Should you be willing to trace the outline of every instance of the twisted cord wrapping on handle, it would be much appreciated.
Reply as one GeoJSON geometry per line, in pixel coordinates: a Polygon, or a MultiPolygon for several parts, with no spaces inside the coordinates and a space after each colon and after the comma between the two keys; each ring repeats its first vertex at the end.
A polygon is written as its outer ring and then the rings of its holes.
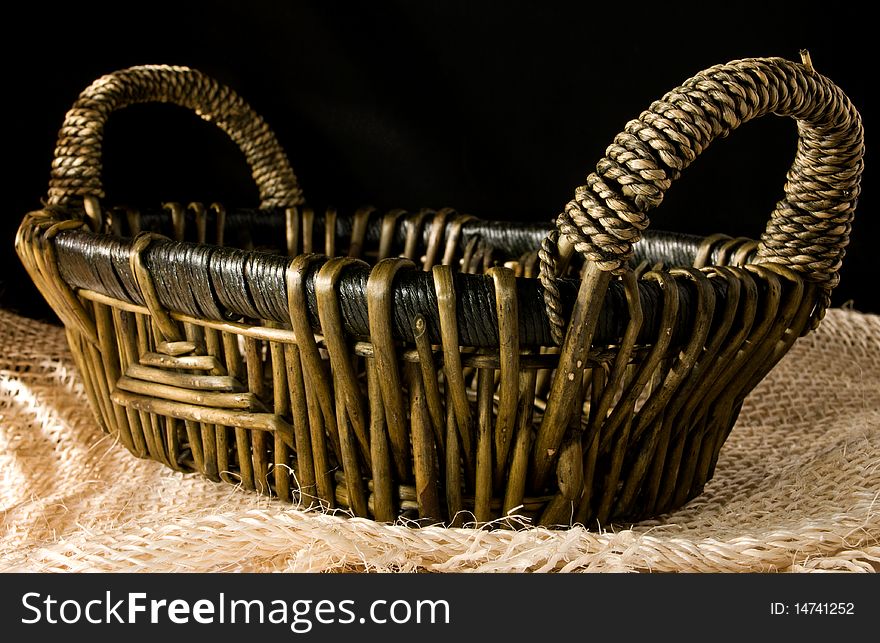
{"type": "Polygon", "coordinates": [[[547,308],[547,314],[552,339],[557,344],[562,344],[564,337],[566,322],[560,311],[562,306],[560,291],[555,277],[557,273],[558,239],[560,233],[556,230],[552,230],[542,242],[541,247],[538,251],[539,269],[539,277],[543,290],[543,295],[547,308]]]}
{"type": "MultiPolygon", "coordinates": [[[[798,119],[799,140],[796,158],[786,178],[785,197],[779,201],[761,238],[756,261],[781,263],[803,274],[809,280],[823,284],[823,292],[814,314],[814,325],[820,321],[839,278],[837,273],[847,244],[863,165],[863,132],[859,114],[841,90],[807,64],[801,65],[779,58],[741,60],[707,69],[655,102],[635,120],[630,121],[606,151],[606,155],[556,220],[558,229],[584,257],[606,271],[621,274],[649,220],[645,212],[658,205],[672,182],[716,138],[726,136],[742,123],[770,112],[798,119]]],[[[548,290],[544,300],[555,315],[560,313],[552,291],[548,290]]],[[[542,260],[542,272],[552,267],[542,260]]]]}
{"type": "Polygon", "coordinates": [[[107,75],[97,80],[84,90],[67,114],[59,134],[52,168],[47,205],[65,207],[74,199],[87,197],[104,198],[101,180],[103,128],[111,113],[132,104],[151,102],[166,102],[189,108],[204,119],[214,123],[230,136],[245,155],[260,193],[262,208],[287,207],[302,203],[302,194],[286,155],[268,125],[233,91],[197,71],[185,67],[151,65],[131,68],[107,75]]]}

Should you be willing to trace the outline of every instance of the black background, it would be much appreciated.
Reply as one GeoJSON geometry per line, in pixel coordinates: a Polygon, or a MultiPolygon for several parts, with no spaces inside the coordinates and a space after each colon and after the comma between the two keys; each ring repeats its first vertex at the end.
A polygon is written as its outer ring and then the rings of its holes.
{"type": "MultiPolygon", "coordinates": [[[[869,143],[872,120],[867,86],[876,76],[867,19],[846,3],[759,4],[723,3],[634,5],[626,3],[454,2],[432,3],[228,2],[115,4],[116,11],[72,2],[61,6],[32,2],[4,18],[5,179],[0,305],[37,317],[51,317],[11,250],[15,230],[24,212],[38,208],[45,193],[56,133],[65,112],[80,90],[100,75],[133,64],[162,63],[191,65],[233,87],[273,125],[313,206],[452,207],[484,218],[550,221],[573,194],[616,133],[653,100],[703,68],[737,58],[775,55],[797,60],[799,48],[809,48],[815,67],[842,87],[863,115],[869,143]]],[[[231,206],[254,206],[258,201],[245,164],[232,144],[205,122],[168,106],[137,106],[112,116],[105,135],[105,179],[109,201],[156,205],[165,200],[221,200],[231,206]]],[[[782,189],[785,173],[794,155],[796,134],[793,123],[770,117],[746,125],[727,140],[713,145],[683,176],[651,219],[658,229],[757,236],[782,189]]],[[[851,301],[858,310],[880,312],[874,240],[878,235],[870,151],[861,199],[835,305],[851,301]]]]}

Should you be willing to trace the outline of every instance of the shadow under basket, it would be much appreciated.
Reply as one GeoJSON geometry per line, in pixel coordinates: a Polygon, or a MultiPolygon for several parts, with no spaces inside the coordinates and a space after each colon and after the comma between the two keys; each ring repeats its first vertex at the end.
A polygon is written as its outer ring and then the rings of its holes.
{"type": "Polygon", "coordinates": [[[339,509],[385,522],[405,517],[419,524],[565,525],[632,522],[673,510],[702,492],[745,398],[799,337],[821,322],[848,238],[862,170],[863,135],[858,113],[839,89],[813,69],[807,58],[802,65],[779,59],[748,59],[710,68],[673,90],[626,126],[553,226],[485,221],[450,210],[321,212],[307,207],[286,156],[266,124],[236,95],[193,69],[161,66],[134,67],[100,78],[80,95],[60,131],[46,208],[26,215],[16,241],[17,251],[34,282],[63,321],[86,392],[100,425],[136,455],[291,501],[339,509]],[[217,124],[241,147],[263,199],[258,209],[226,210],[219,205],[167,203],[150,211],[102,206],[101,137],[108,115],[132,103],[176,103],[217,124]],[[770,112],[796,118],[801,138],[784,193],[760,241],[716,235],[708,238],[648,231],[646,212],[660,202],[666,189],[709,143],[750,119],[770,112]]]}

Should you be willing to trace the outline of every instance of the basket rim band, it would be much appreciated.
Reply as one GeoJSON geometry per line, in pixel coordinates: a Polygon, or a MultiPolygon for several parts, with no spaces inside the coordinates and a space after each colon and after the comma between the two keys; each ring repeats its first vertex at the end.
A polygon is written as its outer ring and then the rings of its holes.
{"type": "MultiPolygon", "coordinates": [[[[61,281],[70,288],[94,291],[123,302],[145,305],[143,283],[150,283],[155,290],[150,309],[171,311],[207,320],[224,321],[235,318],[261,319],[281,323],[289,323],[289,303],[285,283],[290,257],[143,235],[130,240],[80,229],[61,231],[53,241],[61,281]],[[132,256],[145,270],[134,270],[132,256]]],[[[498,346],[497,305],[492,274],[455,274],[461,345],[483,347],[498,346]]],[[[392,330],[397,341],[415,342],[412,320],[416,314],[424,318],[429,339],[434,343],[441,341],[434,285],[430,273],[410,269],[394,276],[392,330]]],[[[547,311],[543,304],[542,287],[537,279],[516,278],[519,337],[522,346],[552,345],[547,311]]],[[[370,335],[366,287],[373,269],[362,263],[347,268],[336,287],[343,301],[343,321],[348,335],[356,340],[370,335]]],[[[613,284],[606,296],[597,331],[597,342],[619,338],[628,315],[623,282],[613,284]]],[[[314,283],[319,267],[326,257],[308,254],[315,260],[304,273],[305,305],[309,327],[321,333],[314,283]]],[[[658,322],[653,312],[659,295],[658,287],[640,282],[640,292],[647,319],[643,339],[651,337],[658,322]]],[[[578,286],[575,280],[559,280],[566,314],[572,307],[578,286]]],[[[687,307],[692,298],[687,286],[681,284],[681,297],[687,307]]],[[[667,241],[658,233],[651,233],[645,241],[658,237],[659,248],[665,248],[667,241]]],[[[708,255],[714,260],[720,243],[708,255]]]]}

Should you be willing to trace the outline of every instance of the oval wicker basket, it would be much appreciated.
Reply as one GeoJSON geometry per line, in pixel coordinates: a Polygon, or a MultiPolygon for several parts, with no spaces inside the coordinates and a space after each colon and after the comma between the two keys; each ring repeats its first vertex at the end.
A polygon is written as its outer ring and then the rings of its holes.
{"type": "Polygon", "coordinates": [[[307,208],[285,154],[267,125],[234,93],[192,69],[161,66],[136,67],[101,77],[81,94],[60,130],[46,208],[26,215],[16,240],[17,251],[32,278],[64,323],[90,403],[101,426],[137,456],[307,505],[339,508],[384,522],[407,517],[422,524],[597,525],[642,519],[674,509],[702,492],[745,397],[802,334],[820,322],[847,243],[862,170],[863,136],[859,115],[839,88],[813,70],[807,57],[801,65],[781,59],[747,59],[707,69],[665,95],[624,128],[553,226],[482,221],[450,209],[379,212],[367,207],[349,215],[307,208]],[[219,205],[167,203],[153,211],[102,206],[101,147],[103,125],[114,110],[149,101],[178,104],[215,123],[238,144],[250,164],[261,198],[260,210],[225,210],[219,205]],[[661,201],[667,188],[712,140],[768,112],[796,118],[800,139],[784,192],[760,241],[647,232],[647,211],[661,201]]]}

